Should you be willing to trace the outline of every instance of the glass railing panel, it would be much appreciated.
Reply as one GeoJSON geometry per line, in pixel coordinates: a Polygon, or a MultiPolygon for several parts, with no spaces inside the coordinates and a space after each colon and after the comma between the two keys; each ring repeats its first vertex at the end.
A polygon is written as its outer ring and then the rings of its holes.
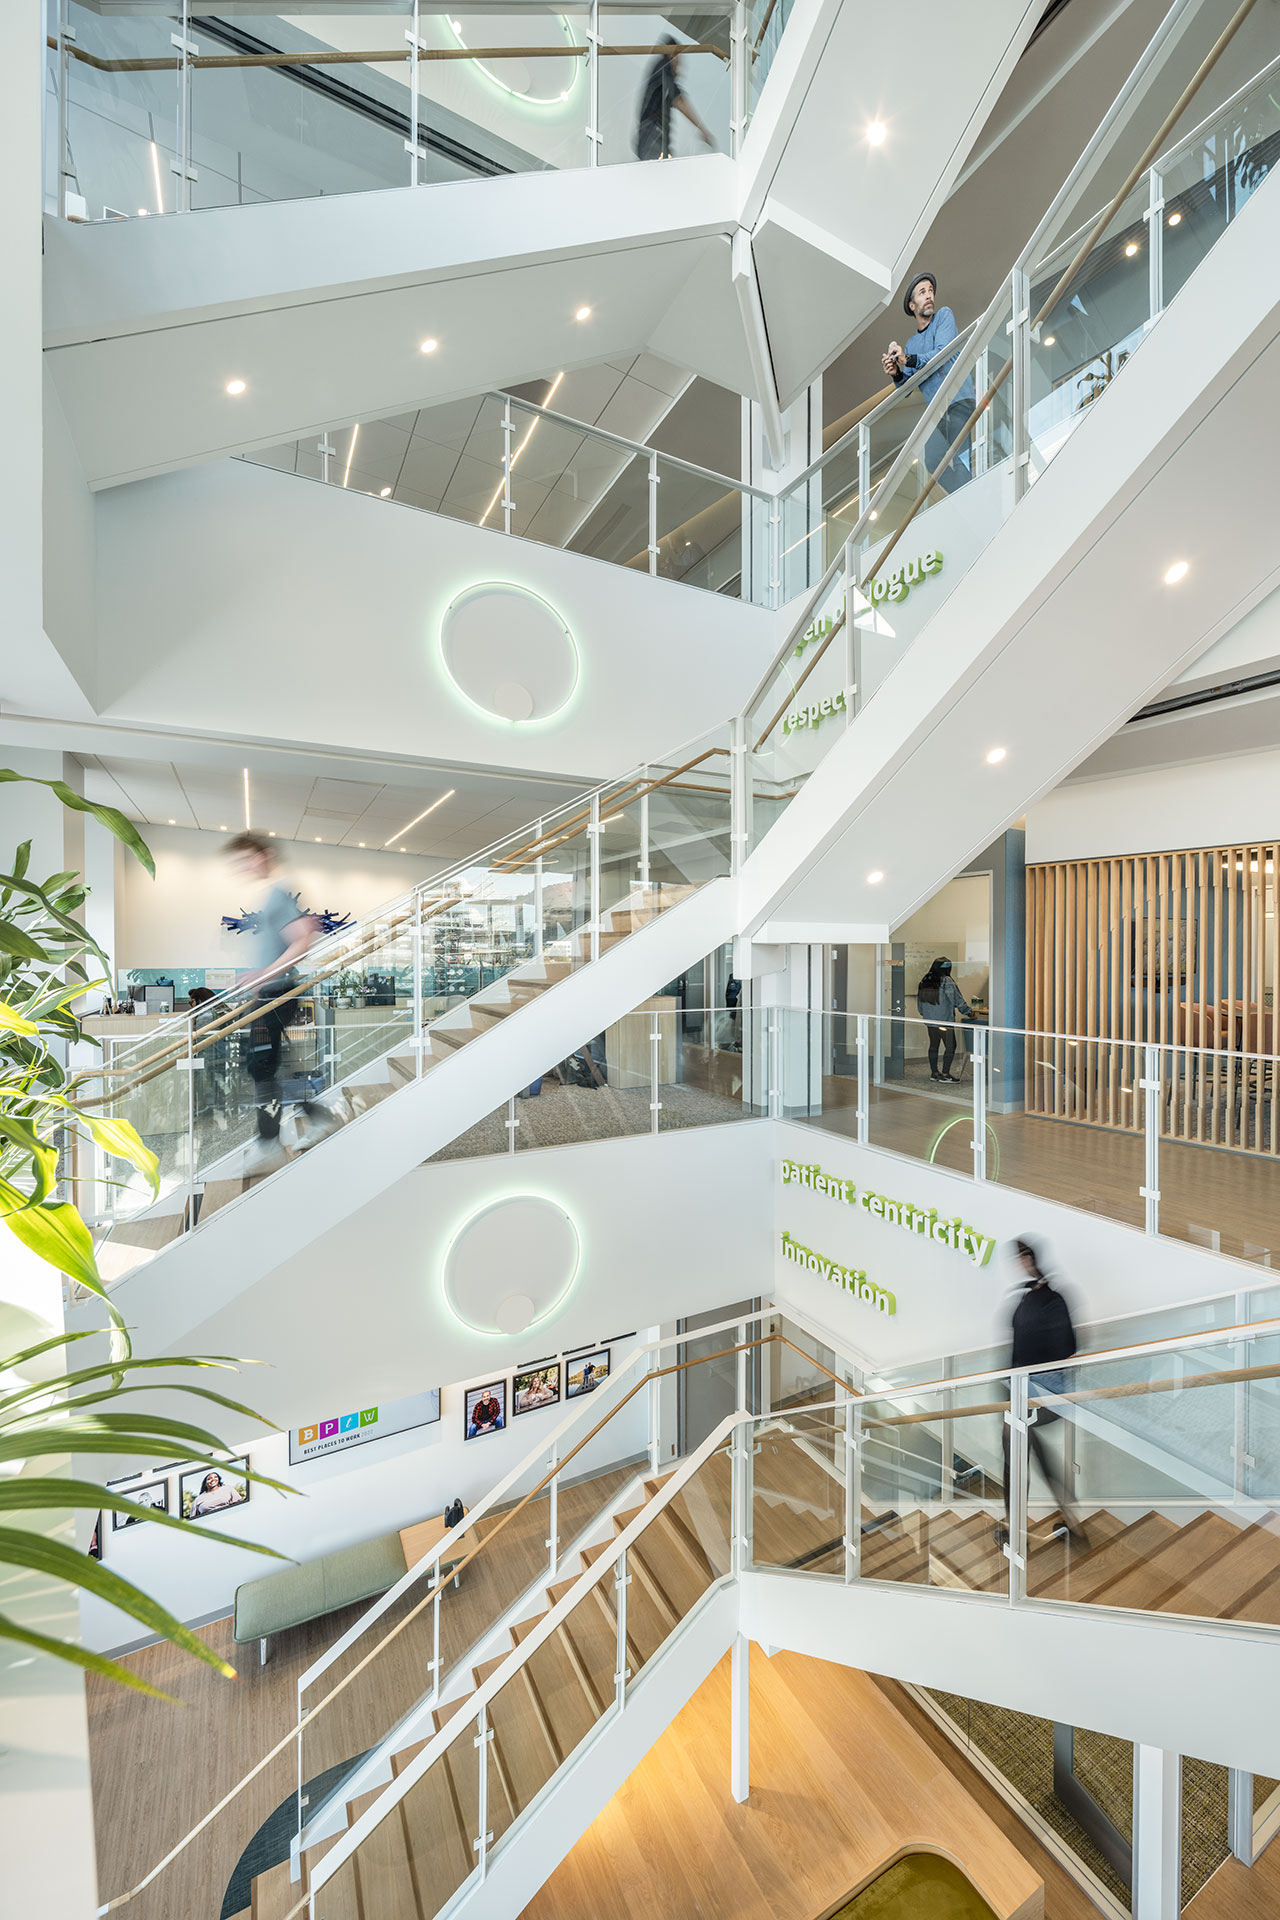
{"type": "Polygon", "coordinates": [[[746,11],[746,44],[748,61],[747,102],[749,116],[753,113],[774,58],[791,9],[792,0],[748,0],[746,11]]]}
{"type": "Polygon", "coordinates": [[[748,774],[752,788],[749,831],[751,847],[758,844],[838,734],[848,725],[855,652],[843,621],[846,593],[844,577],[838,573],[805,625],[756,698],[745,720],[748,774]]]}
{"type": "Polygon", "coordinates": [[[661,576],[714,591],[737,590],[742,568],[742,496],[715,478],[692,473],[673,462],[659,457],[657,464],[659,482],[656,499],[658,550],[658,572],[661,576]]]}
{"type": "Polygon", "coordinates": [[[550,1063],[516,1098],[515,1149],[519,1151],[646,1133],[651,1130],[649,1014],[632,1012],[584,1041],[563,1059],[550,1063]]]}
{"type": "MultiPolygon", "coordinates": [[[[357,1920],[361,1916],[439,1911],[475,1872],[480,1828],[479,1775],[480,1755],[474,1722],[463,1727],[442,1755],[392,1804],[352,1854],[311,1894],[310,1920],[357,1920]]],[[[490,1764],[488,1810],[490,1822],[495,1814],[494,1767],[490,1764]]]]}
{"type": "Polygon", "coordinates": [[[570,551],[644,572],[649,572],[649,526],[650,494],[648,454],[638,452],[630,455],[610,443],[587,438],[552,494],[547,512],[531,526],[532,537],[544,537],[540,524],[549,538],[551,527],[558,524],[566,529],[561,543],[570,551]]]}
{"type": "MultiPolygon", "coordinates": [[[[511,531],[559,547],[577,549],[576,538],[611,500],[616,506],[629,497],[624,493],[614,496],[614,490],[635,458],[606,440],[512,406],[512,487],[513,509],[511,531]]],[[[626,541],[624,527],[620,525],[614,532],[626,541]]]]}
{"type": "MultiPolygon", "coordinates": [[[[845,1412],[841,1407],[824,1404],[813,1410],[793,1409],[756,1424],[752,1477],[752,1556],[755,1566],[834,1575],[843,1579],[845,1568],[845,1412]]],[[[832,1398],[828,1383],[826,1402],[832,1398]]]]}
{"type": "Polygon", "coordinates": [[[600,5],[600,31],[605,44],[623,51],[602,56],[599,65],[599,163],[611,164],[692,156],[711,150],[728,151],[731,102],[729,67],[731,9],[711,7],[686,16],[677,10],[670,25],[666,17],[622,6],[600,5]],[[663,49],[674,42],[674,53],[663,49]],[[697,28],[696,38],[686,29],[697,28]]]}
{"type": "Polygon", "coordinates": [[[420,14],[420,32],[426,48],[418,63],[419,139],[425,151],[418,178],[487,177],[509,173],[586,166],[588,150],[589,90],[586,51],[587,10],[580,6],[560,7],[553,14],[514,6],[507,10],[444,10],[420,14]]]}
{"type": "MultiPolygon", "coordinates": [[[[70,55],[67,60],[65,167],[68,217],[97,221],[122,217],[152,217],[177,210],[182,203],[175,137],[178,120],[178,55],[170,36],[181,33],[181,13],[140,7],[133,12],[113,12],[105,18],[96,8],[66,0],[66,23],[80,52],[104,61],[146,61],[149,70],[104,71],[70,55]]],[[[52,177],[47,185],[50,206],[57,206],[57,153],[52,177]]],[[[50,70],[56,91],[57,55],[50,53],[50,70]]],[[[56,129],[56,101],[49,101],[56,129]]]]}
{"type": "Polygon", "coordinates": [[[450,464],[447,482],[436,510],[443,515],[499,531],[504,527],[504,402],[486,394],[474,416],[462,450],[450,464]]]}
{"type": "Polygon", "coordinates": [[[1140,1228],[1145,1225],[1145,1170],[1143,1050],[1132,1042],[1040,1035],[993,1029],[989,1031],[985,1178],[1140,1228]]]}
{"type": "MultiPolygon", "coordinates": [[[[953,1172],[972,1174],[972,1068],[965,1027],[954,1019],[933,1027],[919,1018],[888,1015],[868,1018],[868,1138],[870,1143],[953,1172]]],[[[842,1075],[838,1089],[842,1130],[848,1130],[849,1098],[857,1092],[842,1075]]],[[[914,981],[897,968],[893,968],[895,993],[904,993],[914,1006],[914,981]]],[[[844,1061],[857,1039],[845,1033],[844,1061]]],[[[926,960],[917,964],[918,974],[928,969],[926,960]]]]}
{"type": "MultiPolygon", "coordinates": [[[[1226,1204],[1218,1175],[1219,1158],[1203,1151],[1206,1142],[1260,1159],[1275,1155],[1277,1115],[1271,1089],[1277,1060],[1268,1055],[1239,1051],[1204,1053],[1191,1048],[1163,1047],[1157,1050],[1158,1105],[1159,1227],[1161,1234],[1267,1268],[1280,1253],[1274,1210],[1266,1194],[1243,1189],[1226,1204]]],[[[1254,1008],[1239,1022],[1250,1042],[1263,1018],[1269,1029],[1271,1016],[1254,1008]]]]}
{"type": "Polygon", "coordinates": [[[890,1401],[871,1394],[858,1404],[862,1435],[860,1577],[994,1593],[1007,1592],[1009,1562],[1003,1552],[1001,1530],[1004,1524],[1004,1413],[1009,1401],[1002,1382],[987,1381],[890,1401]]]}
{"type": "Polygon", "coordinates": [[[659,1131],[727,1123],[751,1117],[767,1109],[767,1095],[755,1067],[759,1057],[756,1037],[761,1016],[740,1007],[708,1007],[691,1011],[680,1008],[670,997],[660,995],[648,1017],[655,1043],[659,1131]]]}
{"type": "Polygon", "coordinates": [[[1275,164],[1280,151],[1280,95],[1274,67],[1256,85],[1201,127],[1194,139],[1161,167],[1163,252],[1161,273],[1164,304],[1171,300],[1275,164]]]}
{"type": "Polygon", "coordinates": [[[648,797],[649,878],[660,912],[678,903],[696,888],[731,871],[730,727],[718,727],[662,762],[651,763],[646,773],[650,787],[648,797]]]}
{"type": "Polygon", "coordinates": [[[189,77],[191,176],[188,196],[191,210],[384,189],[410,185],[410,100],[404,32],[413,19],[407,0],[378,0],[342,20],[310,8],[289,16],[255,12],[232,19],[196,18],[190,31],[200,55],[227,61],[226,65],[193,67],[189,77]],[[344,52],[393,52],[392,63],[307,58],[344,52]],[[267,64],[277,54],[298,54],[298,64],[267,64]]]}
{"type": "Polygon", "coordinates": [[[710,1455],[660,1514],[656,1514],[627,1555],[627,1615],[626,1620],[628,1687],[636,1682],[648,1664],[680,1629],[708,1590],[731,1570],[731,1456],[727,1445],[710,1455]]]}
{"type": "Polygon", "coordinates": [[[856,431],[846,437],[825,459],[819,475],[824,541],[817,571],[821,572],[835,557],[839,549],[851,533],[868,501],[863,499],[860,487],[859,456],[859,437],[856,431]]]}

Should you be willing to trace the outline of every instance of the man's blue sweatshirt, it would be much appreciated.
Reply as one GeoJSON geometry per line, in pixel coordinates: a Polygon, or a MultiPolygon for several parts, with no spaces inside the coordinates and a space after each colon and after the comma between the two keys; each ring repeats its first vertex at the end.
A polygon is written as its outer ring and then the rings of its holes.
{"type": "MultiPolygon", "coordinates": [[[[952,310],[947,305],[936,309],[927,326],[915,334],[909,343],[903,343],[906,350],[906,371],[894,372],[894,385],[900,385],[919,367],[925,365],[957,336],[958,331],[952,310]]],[[[953,363],[955,355],[945,360],[919,384],[925,405],[930,400],[953,363]]],[[[952,404],[968,403],[971,407],[976,399],[972,378],[967,378],[953,397],[952,404]]]]}

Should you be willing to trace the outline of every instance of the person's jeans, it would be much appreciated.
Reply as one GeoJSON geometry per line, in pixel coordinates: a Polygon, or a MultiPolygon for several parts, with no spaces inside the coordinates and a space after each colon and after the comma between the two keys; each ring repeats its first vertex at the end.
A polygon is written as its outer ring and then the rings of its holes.
{"type": "MultiPolygon", "coordinates": [[[[1043,1430],[1062,1418],[1051,1409],[1038,1408],[1034,1422],[1028,1426],[1029,1459],[1033,1456],[1068,1526],[1074,1525],[1073,1512],[1065,1482],[1065,1472],[1060,1473],[1054,1465],[1043,1438],[1043,1430]]],[[[1006,1525],[1009,1517],[1011,1468],[1010,1451],[1010,1428],[1006,1423],[1003,1428],[1003,1489],[1006,1525]]],[[[1032,1381],[1031,1393],[1043,1390],[1043,1384],[1032,1381]]]]}
{"type": "Polygon", "coordinates": [[[952,1025],[941,1026],[929,1024],[927,1028],[928,1038],[928,1055],[931,1074],[936,1076],[939,1072],[939,1050],[941,1046],[943,1056],[942,1075],[949,1078],[951,1066],[956,1050],[957,1043],[955,1029],[952,1025]]]}
{"type": "Polygon", "coordinates": [[[281,1126],[282,1102],[278,1071],[285,1043],[285,1029],[296,1017],[298,1002],[294,998],[277,1007],[269,1007],[254,1019],[249,1029],[247,1069],[254,1083],[259,1138],[272,1140],[278,1138],[281,1126]]]}
{"type": "MultiPolygon", "coordinates": [[[[948,448],[965,427],[975,411],[973,399],[952,402],[946,409],[938,426],[928,437],[925,452],[927,470],[933,474],[948,448]]],[[[948,493],[954,492],[971,479],[972,439],[958,448],[947,468],[939,475],[937,485],[948,493]]]]}

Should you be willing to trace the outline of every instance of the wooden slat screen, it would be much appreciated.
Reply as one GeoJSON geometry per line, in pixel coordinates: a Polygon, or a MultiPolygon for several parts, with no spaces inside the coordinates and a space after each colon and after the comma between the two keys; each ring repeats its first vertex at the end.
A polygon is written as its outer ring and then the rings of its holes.
{"type": "Polygon", "coordinates": [[[1136,1132],[1143,1126],[1142,1046],[1162,1044],[1163,1125],[1167,1135],[1280,1158],[1280,1117],[1276,1104],[1275,990],[1280,969],[1280,933],[1275,888],[1280,866],[1280,841],[1246,846],[1195,849],[1033,865],[1027,871],[1026,985],[1027,1028],[1047,1037],[1027,1042],[1026,1110],[1041,1116],[1136,1132]]]}

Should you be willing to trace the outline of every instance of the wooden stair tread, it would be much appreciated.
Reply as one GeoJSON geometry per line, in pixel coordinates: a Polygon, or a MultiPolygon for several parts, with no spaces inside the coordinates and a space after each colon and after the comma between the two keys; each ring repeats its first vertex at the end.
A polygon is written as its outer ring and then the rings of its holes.
{"type": "Polygon", "coordinates": [[[1217,1571],[1216,1562],[1237,1540],[1241,1531],[1216,1514],[1205,1512],[1174,1532],[1173,1537],[1147,1555],[1139,1566],[1127,1568],[1091,1593],[1092,1604],[1151,1610],[1196,1611],[1184,1604],[1196,1579],[1212,1593],[1217,1571]]]}
{"type": "MultiPolygon", "coordinates": [[[[627,1628],[629,1664],[637,1672],[665,1640],[670,1630],[666,1616],[642,1579],[635,1578],[634,1569],[627,1593],[627,1628]]],[[[587,1565],[592,1565],[608,1550],[607,1545],[584,1549],[582,1556],[587,1565]]],[[[612,1590],[611,1578],[606,1574],[605,1583],[612,1590]]]]}
{"type": "Polygon", "coordinates": [[[1082,1555],[1073,1555],[1063,1567],[1036,1585],[1035,1597],[1054,1598],[1084,1602],[1090,1600],[1096,1590],[1109,1584],[1121,1573],[1142,1562],[1177,1531],[1173,1523],[1151,1511],[1082,1555]]]}
{"type": "MultiPolygon", "coordinates": [[[[398,1810],[393,1809],[367,1836],[351,1856],[349,1868],[336,1877],[345,1878],[348,1871],[355,1880],[358,1913],[366,1920],[426,1920],[419,1912],[418,1894],[410,1864],[405,1829],[398,1810]]],[[[352,1825],[360,1812],[386,1788],[362,1797],[348,1806],[348,1823],[352,1825]]],[[[327,1900],[324,1920],[329,1920],[327,1900]]]]}
{"type": "Polygon", "coordinates": [[[526,1670],[559,1751],[567,1758],[599,1719],[599,1711],[583,1683],[580,1653],[576,1646],[571,1650],[562,1631],[554,1634],[528,1658],[526,1670]]]}

